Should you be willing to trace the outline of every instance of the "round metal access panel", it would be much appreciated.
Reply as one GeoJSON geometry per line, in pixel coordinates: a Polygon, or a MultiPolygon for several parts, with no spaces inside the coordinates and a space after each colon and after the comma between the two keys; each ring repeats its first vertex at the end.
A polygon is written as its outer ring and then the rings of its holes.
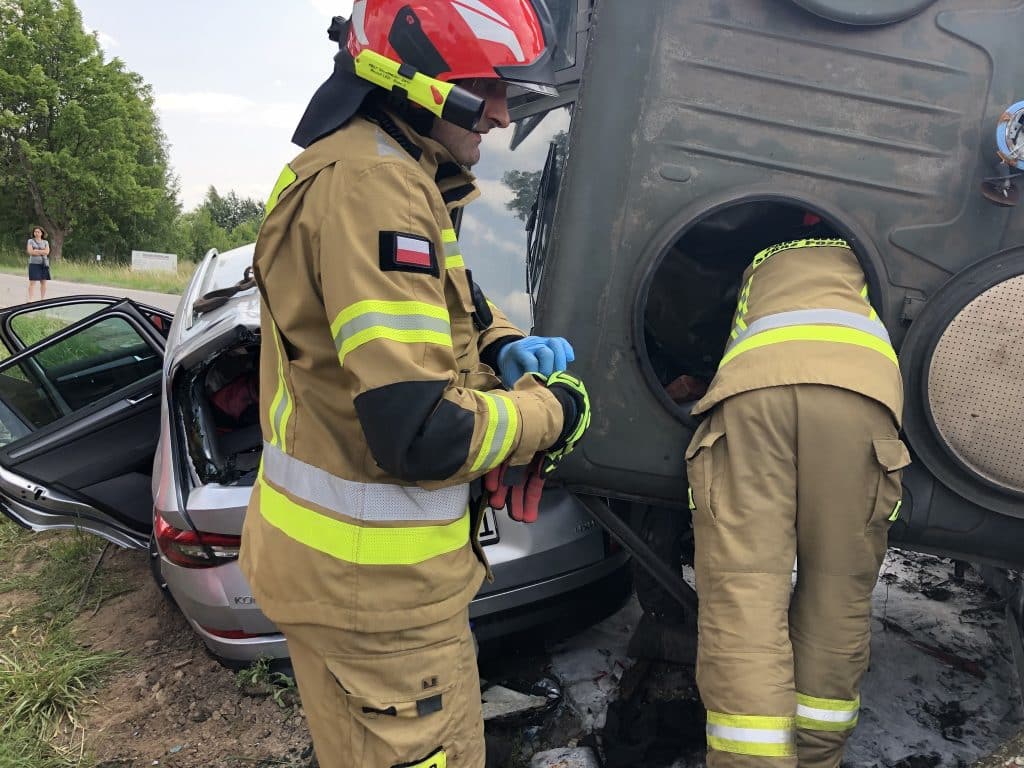
{"type": "Polygon", "coordinates": [[[1003,488],[1024,494],[1024,345],[1020,342],[1024,331],[1024,274],[997,284],[976,297],[957,314],[942,334],[934,350],[928,370],[927,389],[929,406],[934,423],[943,441],[962,463],[981,477],[1003,488]]]}
{"type": "Polygon", "coordinates": [[[918,13],[933,4],[936,0],[794,0],[798,5],[811,12],[824,18],[844,24],[863,26],[874,26],[888,24],[906,19],[918,13]]]}

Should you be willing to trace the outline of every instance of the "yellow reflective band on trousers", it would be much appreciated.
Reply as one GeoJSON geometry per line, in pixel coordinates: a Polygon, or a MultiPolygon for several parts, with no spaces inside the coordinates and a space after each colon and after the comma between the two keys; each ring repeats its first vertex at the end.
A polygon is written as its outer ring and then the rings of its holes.
{"type": "Polygon", "coordinates": [[[265,520],[290,538],[312,549],[344,561],[359,565],[414,565],[457,550],[469,543],[470,520],[468,510],[457,520],[449,524],[401,527],[376,527],[355,525],[331,517],[297,503],[268,484],[263,478],[262,467],[253,492],[259,494],[259,510],[265,520]]]}
{"type": "Polygon", "coordinates": [[[899,517],[900,510],[902,505],[902,500],[896,501],[896,503],[889,517],[888,516],[888,521],[895,522],[899,517]]]}
{"type": "Polygon", "coordinates": [[[402,768],[447,768],[447,764],[446,753],[444,749],[439,749],[434,753],[421,761],[409,764],[402,764],[402,768]]]}
{"type": "Polygon", "coordinates": [[[769,757],[790,757],[796,755],[794,726],[795,722],[793,717],[743,715],[734,715],[711,711],[707,711],[706,735],[708,747],[723,752],[743,755],[769,757]]]}
{"type": "Polygon", "coordinates": [[[801,729],[823,731],[844,731],[853,729],[857,725],[860,705],[860,699],[847,700],[819,698],[797,693],[797,707],[796,726],[801,729]]]}
{"type": "Polygon", "coordinates": [[[874,334],[859,329],[829,325],[795,325],[787,327],[776,328],[752,335],[736,344],[723,356],[719,367],[723,366],[739,355],[750,350],[775,344],[793,341],[813,341],[849,344],[863,347],[876,351],[898,366],[897,356],[891,345],[874,334]]]}
{"type": "Polygon", "coordinates": [[[271,444],[277,446],[283,451],[287,450],[286,442],[288,421],[293,410],[293,401],[289,391],[284,369],[284,356],[279,334],[275,324],[271,320],[272,336],[276,355],[278,382],[277,390],[269,408],[269,420],[271,431],[271,444]]]}
{"type": "Polygon", "coordinates": [[[508,398],[501,395],[480,392],[476,393],[485,401],[488,412],[487,427],[477,456],[471,468],[473,472],[481,469],[488,470],[498,466],[509,455],[518,427],[518,413],[516,407],[508,398]]]}
{"type": "Polygon", "coordinates": [[[446,307],[415,301],[384,301],[364,300],[348,306],[334,320],[331,327],[340,363],[344,364],[345,357],[359,347],[372,341],[384,339],[407,344],[428,343],[451,347],[452,341],[449,315],[446,307]]]}
{"type": "Polygon", "coordinates": [[[279,176],[267,201],[265,206],[264,221],[269,215],[276,205],[282,192],[296,180],[297,176],[290,166],[286,165],[279,176]]]}
{"type": "Polygon", "coordinates": [[[442,240],[444,248],[445,266],[445,270],[460,267],[465,267],[459,244],[454,229],[444,229],[442,232],[442,240]]]}

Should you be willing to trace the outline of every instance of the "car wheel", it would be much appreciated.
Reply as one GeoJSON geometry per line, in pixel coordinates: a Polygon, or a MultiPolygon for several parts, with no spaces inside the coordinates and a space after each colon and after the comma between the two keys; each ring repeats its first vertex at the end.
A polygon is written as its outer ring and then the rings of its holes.
{"type": "MultiPolygon", "coordinates": [[[[664,561],[682,576],[681,569],[684,562],[692,562],[692,540],[689,515],[684,511],[648,505],[634,504],[632,511],[633,528],[655,552],[664,561]]],[[[661,621],[673,624],[687,623],[688,611],[673,597],[634,559],[632,564],[635,590],[639,601],[645,612],[661,621]]]]}

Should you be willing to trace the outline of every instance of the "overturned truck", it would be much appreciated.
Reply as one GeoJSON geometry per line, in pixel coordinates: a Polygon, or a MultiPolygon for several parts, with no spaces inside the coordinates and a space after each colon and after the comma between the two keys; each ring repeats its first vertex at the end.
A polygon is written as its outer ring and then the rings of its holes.
{"type": "Polygon", "coordinates": [[[606,503],[673,559],[686,547],[665,534],[688,527],[683,453],[693,428],[666,386],[682,376],[704,381],[713,374],[724,347],[742,271],[759,249],[797,236],[807,226],[848,239],[864,263],[872,298],[898,353],[906,394],[905,437],[915,460],[904,475],[905,499],[891,534],[892,543],[1003,568],[1024,566],[1024,202],[1024,59],[1019,55],[1024,7],[1018,0],[892,0],[886,3],[857,0],[663,0],[634,4],[598,0],[581,3],[576,57],[583,60],[564,160],[545,171],[537,198],[528,269],[537,333],[570,336],[578,353],[574,368],[588,384],[595,412],[591,432],[558,474],[604,517],[606,503]]]}

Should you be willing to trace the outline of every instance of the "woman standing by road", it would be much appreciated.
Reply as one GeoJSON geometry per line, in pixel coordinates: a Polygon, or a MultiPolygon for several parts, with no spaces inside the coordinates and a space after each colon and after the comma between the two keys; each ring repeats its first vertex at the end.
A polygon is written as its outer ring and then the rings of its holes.
{"type": "Polygon", "coordinates": [[[38,281],[40,288],[40,299],[44,299],[46,294],[46,283],[50,279],[49,260],[50,247],[47,240],[45,231],[37,226],[32,229],[32,234],[27,243],[26,249],[29,256],[28,273],[29,284],[28,291],[28,301],[33,301],[34,286],[38,281]]]}

